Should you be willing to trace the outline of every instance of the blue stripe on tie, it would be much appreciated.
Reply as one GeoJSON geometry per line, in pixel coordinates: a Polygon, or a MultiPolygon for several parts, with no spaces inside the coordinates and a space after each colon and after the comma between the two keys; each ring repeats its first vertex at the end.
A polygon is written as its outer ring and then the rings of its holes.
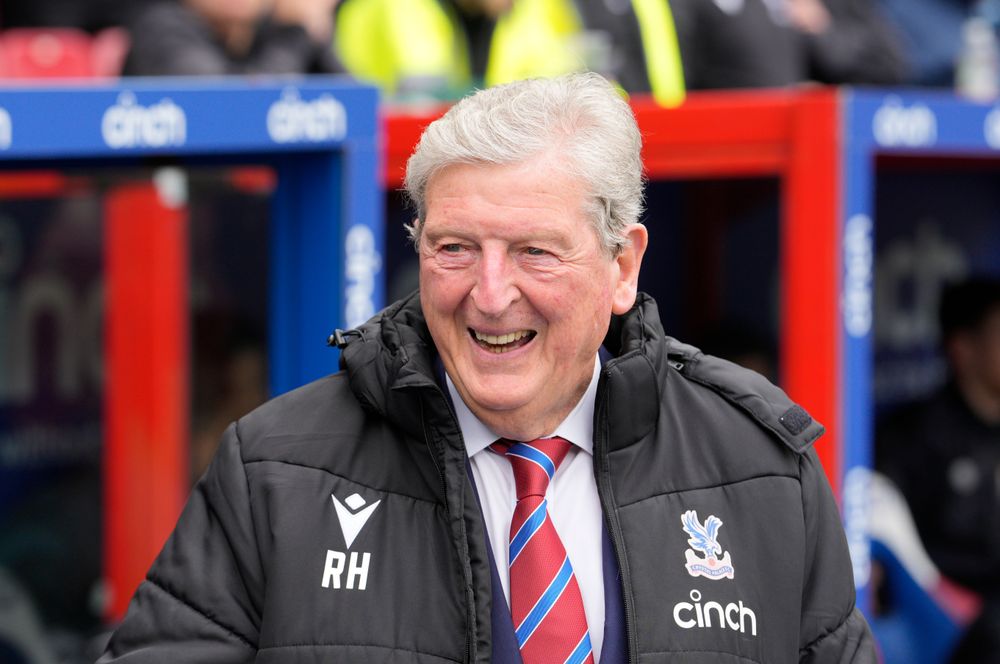
{"type": "Polygon", "coordinates": [[[562,566],[548,587],[516,630],[516,636],[519,644],[519,648],[523,649],[526,643],[557,601],[568,584],[574,574],[568,556],[564,558],[562,566]]]}
{"type": "Polygon", "coordinates": [[[528,517],[511,540],[509,547],[509,566],[513,564],[519,554],[534,535],[541,528],[546,518],[547,502],[544,498],[543,500],[528,517]]]}
{"type": "Polygon", "coordinates": [[[517,443],[508,450],[507,455],[520,457],[533,462],[542,468],[547,475],[548,479],[551,480],[555,471],[555,466],[551,459],[543,452],[525,443],[517,443]]]}
{"type": "Polygon", "coordinates": [[[565,664],[580,664],[585,661],[592,651],[592,647],[589,635],[589,631],[585,631],[584,635],[579,644],[565,661],[565,664]]]}

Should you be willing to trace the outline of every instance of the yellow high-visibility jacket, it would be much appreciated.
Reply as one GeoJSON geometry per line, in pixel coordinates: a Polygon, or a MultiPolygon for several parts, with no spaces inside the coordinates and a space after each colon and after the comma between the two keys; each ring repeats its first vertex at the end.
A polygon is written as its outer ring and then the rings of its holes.
{"type": "Polygon", "coordinates": [[[572,0],[515,0],[511,9],[497,19],[491,38],[485,71],[476,76],[471,70],[468,39],[453,6],[439,0],[344,0],[337,9],[335,47],[347,70],[359,78],[375,83],[390,95],[404,95],[409,91],[430,90],[443,97],[458,97],[477,85],[488,86],[523,78],[552,76],[591,69],[617,79],[615,67],[644,70],[643,83],[624,86],[632,91],[649,91],[662,105],[673,106],[683,101],[685,91],[683,72],[672,16],[666,0],[620,0],[624,13],[613,20],[637,21],[642,55],[622,63],[622,50],[601,37],[603,25],[587,25],[585,7],[572,0]]]}

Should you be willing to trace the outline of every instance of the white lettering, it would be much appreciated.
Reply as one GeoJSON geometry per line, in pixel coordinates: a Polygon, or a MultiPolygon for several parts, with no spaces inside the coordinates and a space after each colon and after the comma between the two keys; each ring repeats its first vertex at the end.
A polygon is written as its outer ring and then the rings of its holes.
{"type": "Polygon", "coordinates": [[[297,89],[288,87],[282,94],[281,100],[274,102],[268,110],[266,121],[269,136],[276,143],[337,141],[345,138],[347,131],[347,114],[343,105],[329,94],[325,93],[318,98],[308,102],[302,100],[297,89]]]}
{"type": "Polygon", "coordinates": [[[733,615],[739,616],[739,606],[734,604],[728,604],[725,611],[726,622],[730,629],[740,631],[740,624],[733,615]]]}
{"type": "Polygon", "coordinates": [[[345,272],[347,283],[345,297],[345,320],[348,328],[353,328],[362,324],[374,315],[375,311],[374,295],[376,278],[381,268],[381,257],[376,250],[374,235],[369,227],[364,225],[354,225],[348,231],[345,238],[345,272]]]}
{"type": "Polygon", "coordinates": [[[673,613],[674,620],[677,625],[684,629],[691,629],[697,624],[693,619],[686,619],[682,620],[680,614],[683,611],[691,612],[694,608],[692,604],[685,602],[679,602],[674,606],[673,613]]]}
{"type": "Polygon", "coordinates": [[[346,589],[351,590],[366,590],[371,558],[371,554],[367,552],[351,552],[349,558],[346,553],[332,550],[327,550],[322,579],[322,587],[327,588],[340,589],[342,585],[341,579],[347,567],[346,589]]]}
{"type": "Polygon", "coordinates": [[[705,626],[712,627],[711,611],[716,611],[718,618],[718,625],[721,627],[725,627],[722,605],[714,601],[709,601],[704,606],[705,626]]]}
{"type": "Polygon", "coordinates": [[[756,617],[754,612],[751,609],[744,607],[742,601],[739,602],[740,624],[740,633],[746,633],[746,628],[744,624],[744,618],[749,618],[751,622],[751,634],[756,637],[757,633],[756,617]]]}
{"type": "Polygon", "coordinates": [[[748,630],[752,636],[757,636],[757,626],[755,613],[741,602],[735,603],[730,603],[724,606],[718,602],[712,600],[701,605],[702,593],[697,590],[691,590],[689,596],[693,603],[687,602],[679,602],[674,605],[672,614],[675,624],[684,629],[691,629],[695,627],[729,629],[745,634],[748,630]],[[690,617],[691,612],[695,614],[694,618],[690,617]],[[713,613],[716,618],[713,625],[713,613]]]}
{"type": "Polygon", "coordinates": [[[870,576],[870,548],[868,538],[869,482],[870,476],[868,469],[862,466],[855,466],[846,473],[844,480],[843,497],[844,525],[853,567],[856,588],[860,588],[867,584],[870,576]]]}
{"type": "Polygon", "coordinates": [[[13,128],[11,116],[7,110],[3,108],[0,108],[0,150],[4,150],[9,149],[12,143],[13,128]]]}
{"type": "Polygon", "coordinates": [[[987,144],[996,149],[1000,149],[1000,108],[995,108],[987,114],[984,123],[984,136],[987,144]]]}
{"type": "Polygon", "coordinates": [[[354,589],[355,585],[355,579],[359,580],[358,587],[359,590],[365,590],[366,588],[371,554],[367,552],[361,553],[361,562],[359,566],[358,561],[358,552],[351,552],[347,580],[347,589],[354,589]]]}
{"type": "Polygon", "coordinates": [[[180,146],[186,142],[186,116],[183,110],[169,99],[165,98],[157,103],[147,107],[138,104],[133,93],[127,91],[120,93],[117,104],[108,108],[102,118],[102,135],[106,144],[113,149],[148,147],[180,146]]]}
{"type": "Polygon", "coordinates": [[[871,219],[865,215],[859,214],[850,218],[846,225],[843,243],[844,264],[845,272],[842,300],[842,306],[845,328],[852,337],[864,337],[870,331],[872,323],[872,289],[873,255],[872,224],[871,219]]]}
{"type": "Polygon", "coordinates": [[[346,555],[338,551],[328,550],[327,552],[322,581],[322,588],[329,588],[332,580],[334,590],[341,587],[340,577],[343,571],[346,559],[346,555]]]}
{"type": "Polygon", "coordinates": [[[887,147],[919,147],[931,145],[936,141],[937,135],[936,115],[926,106],[918,103],[908,107],[904,106],[898,98],[890,97],[874,115],[872,128],[875,139],[880,145],[887,147]]]}

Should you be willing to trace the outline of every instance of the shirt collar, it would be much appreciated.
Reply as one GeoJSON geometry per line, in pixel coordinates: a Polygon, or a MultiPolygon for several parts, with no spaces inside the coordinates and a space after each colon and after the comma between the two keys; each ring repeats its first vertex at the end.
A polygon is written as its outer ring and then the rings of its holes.
{"type": "MultiPolygon", "coordinates": [[[[597,387],[601,365],[599,356],[595,356],[592,378],[584,394],[571,412],[556,428],[550,435],[564,438],[588,453],[593,454],[593,421],[597,387]]],[[[450,396],[467,449],[467,453],[470,458],[486,448],[500,437],[476,417],[460,397],[450,377],[445,372],[445,377],[450,396]]]]}

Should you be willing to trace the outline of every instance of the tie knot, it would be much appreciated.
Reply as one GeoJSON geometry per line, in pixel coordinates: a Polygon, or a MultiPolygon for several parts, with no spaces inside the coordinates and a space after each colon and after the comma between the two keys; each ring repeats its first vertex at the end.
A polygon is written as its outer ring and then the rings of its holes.
{"type": "Polygon", "coordinates": [[[548,485],[560,464],[566,456],[571,446],[571,442],[559,437],[532,440],[528,442],[514,442],[502,439],[489,446],[494,452],[505,455],[511,464],[514,476],[518,501],[532,495],[544,497],[548,485]]]}

